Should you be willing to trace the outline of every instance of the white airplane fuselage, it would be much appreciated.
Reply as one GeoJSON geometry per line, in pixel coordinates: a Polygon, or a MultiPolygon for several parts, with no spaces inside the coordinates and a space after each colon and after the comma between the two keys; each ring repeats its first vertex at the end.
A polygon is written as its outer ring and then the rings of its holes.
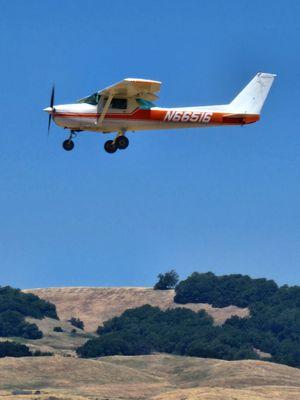
{"type": "Polygon", "coordinates": [[[235,114],[227,105],[223,106],[197,107],[165,108],[153,107],[147,110],[137,107],[124,111],[120,110],[116,111],[109,111],[101,123],[98,122],[101,114],[97,112],[97,106],[81,103],[54,106],[54,111],[52,116],[56,124],[61,127],[76,131],[91,131],[107,133],[111,132],[126,131],[153,130],[199,127],[205,127],[223,125],[242,125],[255,122],[260,119],[258,114],[251,114],[239,115],[239,117],[229,118],[235,114]]]}

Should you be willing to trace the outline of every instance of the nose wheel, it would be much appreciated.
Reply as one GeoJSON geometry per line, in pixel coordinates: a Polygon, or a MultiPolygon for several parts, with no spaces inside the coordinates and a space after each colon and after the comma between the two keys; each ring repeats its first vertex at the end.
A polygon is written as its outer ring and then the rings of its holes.
{"type": "Polygon", "coordinates": [[[69,151],[73,150],[74,146],[75,146],[73,141],[72,139],[76,137],[76,132],[72,131],[71,132],[69,138],[64,141],[62,145],[64,150],[69,151]]]}
{"type": "Polygon", "coordinates": [[[115,153],[119,148],[119,150],[123,150],[127,148],[129,144],[129,141],[127,137],[122,134],[123,135],[118,136],[115,140],[109,140],[105,142],[104,147],[105,151],[108,153],[115,153]]]}
{"type": "Polygon", "coordinates": [[[74,142],[70,139],[68,139],[64,141],[62,145],[64,149],[64,150],[69,151],[73,150],[74,146],[74,142]]]}

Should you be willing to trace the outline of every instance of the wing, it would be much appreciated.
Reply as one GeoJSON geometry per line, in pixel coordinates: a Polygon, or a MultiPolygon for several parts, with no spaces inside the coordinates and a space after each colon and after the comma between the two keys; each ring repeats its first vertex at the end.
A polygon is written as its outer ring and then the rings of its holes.
{"type": "Polygon", "coordinates": [[[93,96],[100,95],[118,97],[130,98],[132,97],[141,98],[145,100],[153,101],[159,98],[156,94],[160,91],[161,82],[157,81],[141,79],[133,78],[127,78],[122,81],[103,89],[99,91],[95,94],[79,100],[79,102],[83,102],[87,99],[89,99],[93,96]]]}
{"type": "Polygon", "coordinates": [[[127,78],[122,81],[114,85],[108,87],[100,91],[99,90],[99,94],[118,96],[123,96],[127,98],[130,97],[139,97],[148,100],[152,101],[158,99],[157,93],[160,91],[161,82],[157,81],[141,79],[131,78],[127,78]]]}

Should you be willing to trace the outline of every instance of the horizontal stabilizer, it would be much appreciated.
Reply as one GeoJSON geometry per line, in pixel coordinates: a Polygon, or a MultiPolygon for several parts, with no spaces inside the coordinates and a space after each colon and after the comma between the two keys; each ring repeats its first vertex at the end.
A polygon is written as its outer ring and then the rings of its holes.
{"type": "Polygon", "coordinates": [[[251,123],[255,122],[259,120],[259,115],[255,114],[229,114],[223,116],[222,121],[223,123],[234,124],[242,125],[251,123]]]}

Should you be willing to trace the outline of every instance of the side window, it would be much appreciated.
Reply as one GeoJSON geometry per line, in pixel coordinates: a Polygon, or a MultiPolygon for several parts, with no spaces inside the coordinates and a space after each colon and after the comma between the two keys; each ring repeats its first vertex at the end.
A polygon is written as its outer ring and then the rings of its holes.
{"type": "Polygon", "coordinates": [[[127,99],[113,98],[111,102],[110,108],[113,109],[123,109],[123,110],[127,109],[127,99]]]}
{"type": "Polygon", "coordinates": [[[153,107],[155,107],[155,104],[147,100],[141,99],[142,98],[137,98],[136,100],[140,107],[140,109],[144,110],[148,110],[152,108],[153,107]]]}

